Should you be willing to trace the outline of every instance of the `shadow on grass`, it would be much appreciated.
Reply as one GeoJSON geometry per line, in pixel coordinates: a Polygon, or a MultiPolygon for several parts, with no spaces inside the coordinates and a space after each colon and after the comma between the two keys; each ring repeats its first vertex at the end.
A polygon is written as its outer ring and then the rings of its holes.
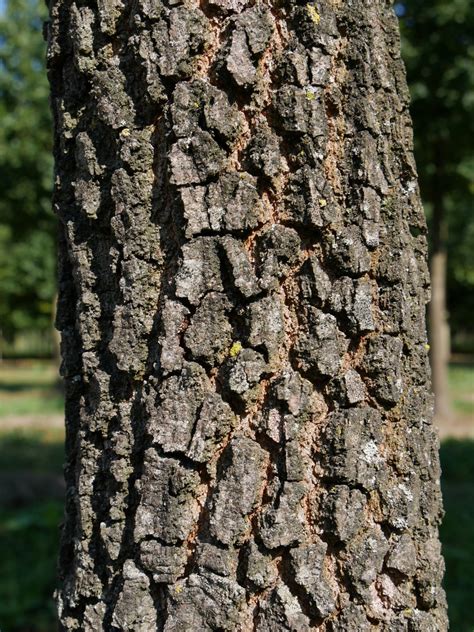
{"type": "Polygon", "coordinates": [[[474,593],[474,440],[452,440],[444,441],[441,447],[442,485],[444,504],[446,514],[440,532],[446,565],[445,586],[448,600],[450,627],[454,632],[472,632],[474,628],[474,612],[472,608],[472,601],[474,593]]]}
{"type": "Polygon", "coordinates": [[[17,383],[10,383],[1,385],[0,390],[10,393],[17,393],[28,392],[32,390],[38,389],[38,384],[35,382],[19,382],[17,383]]]}
{"type": "Polygon", "coordinates": [[[53,593],[56,586],[56,562],[58,550],[59,526],[62,519],[62,502],[49,500],[1,512],[0,527],[0,620],[2,624],[2,632],[53,632],[57,627],[55,623],[55,609],[53,601],[53,593]]]}
{"type": "Polygon", "coordinates": [[[22,431],[16,430],[0,434],[0,472],[10,471],[14,469],[24,469],[36,472],[40,471],[61,474],[64,457],[64,449],[61,430],[53,432],[28,430],[22,431]]]}
{"type": "MultiPolygon", "coordinates": [[[[14,479],[23,476],[23,482],[9,498],[0,499],[0,619],[2,632],[53,632],[56,628],[52,596],[55,586],[59,525],[62,519],[62,478],[63,444],[60,438],[54,441],[40,433],[12,433],[0,435],[0,488],[15,488],[14,479]],[[10,484],[2,484],[2,476],[4,482],[9,478],[10,484]]],[[[441,528],[441,536],[446,564],[445,586],[447,591],[451,629],[456,632],[471,632],[474,628],[474,612],[471,607],[474,590],[474,440],[450,440],[443,443],[441,450],[443,473],[442,483],[446,515],[441,528]]]]}
{"type": "Polygon", "coordinates": [[[64,488],[62,473],[63,445],[61,432],[31,432],[0,433],[0,624],[2,632],[52,632],[57,629],[55,621],[55,610],[52,597],[56,582],[56,565],[59,537],[59,526],[62,520],[64,488]]]}

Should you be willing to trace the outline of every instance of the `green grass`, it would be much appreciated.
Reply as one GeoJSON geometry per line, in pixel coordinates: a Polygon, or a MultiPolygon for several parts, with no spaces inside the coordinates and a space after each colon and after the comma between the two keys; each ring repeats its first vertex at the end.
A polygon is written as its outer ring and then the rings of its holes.
{"type": "Polygon", "coordinates": [[[7,361],[0,363],[0,417],[11,416],[56,414],[63,412],[63,397],[57,386],[57,367],[50,361],[31,361],[13,362],[7,361]]]}
{"type": "Polygon", "coordinates": [[[0,619],[2,632],[54,632],[55,610],[52,596],[56,583],[56,562],[58,546],[59,525],[62,518],[62,503],[50,501],[15,510],[2,511],[0,525],[0,619]]]}
{"type": "Polygon", "coordinates": [[[25,429],[0,434],[0,472],[12,470],[45,471],[56,473],[61,473],[64,456],[63,434],[62,430],[56,429],[42,431],[25,429]]]}
{"type": "Polygon", "coordinates": [[[474,417],[474,365],[470,364],[460,365],[450,365],[448,377],[450,394],[454,411],[460,414],[468,416],[469,415],[474,417]]]}
{"type": "Polygon", "coordinates": [[[441,445],[442,485],[444,504],[446,514],[440,530],[443,552],[446,564],[445,587],[447,594],[449,610],[450,628],[453,632],[472,632],[474,628],[474,611],[472,607],[472,599],[474,595],[474,440],[448,440],[441,445]]]}
{"type": "MultiPolygon", "coordinates": [[[[49,496],[51,492],[47,489],[41,491],[45,498],[41,501],[28,495],[25,500],[17,500],[15,507],[0,507],[0,625],[2,632],[52,632],[56,629],[55,620],[55,608],[52,597],[56,584],[56,561],[58,552],[59,528],[63,515],[63,503],[49,496]]],[[[29,473],[33,480],[38,473],[60,475],[63,461],[63,431],[56,429],[37,430],[26,430],[0,433],[0,486],[4,475],[18,470],[29,473]]]]}
{"type": "MultiPolygon", "coordinates": [[[[55,618],[55,609],[52,597],[56,582],[56,564],[59,536],[59,525],[62,520],[63,503],[51,497],[48,489],[42,491],[43,500],[30,496],[13,507],[0,507],[0,627],[3,632],[52,632],[56,629],[55,618]]],[[[2,476],[15,471],[27,472],[33,479],[37,473],[51,473],[60,476],[63,459],[63,429],[48,424],[48,415],[59,415],[63,409],[63,398],[57,386],[57,367],[50,361],[28,361],[14,362],[6,361],[0,363],[0,486],[2,476]],[[39,424],[11,429],[6,419],[24,416],[34,419],[36,415],[41,415],[39,424]]]]}

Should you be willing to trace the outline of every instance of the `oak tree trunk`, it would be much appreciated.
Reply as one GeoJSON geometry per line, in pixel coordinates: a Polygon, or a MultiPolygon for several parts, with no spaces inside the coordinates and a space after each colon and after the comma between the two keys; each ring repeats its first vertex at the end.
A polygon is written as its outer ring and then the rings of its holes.
{"type": "Polygon", "coordinates": [[[111,631],[341,631],[386,630],[441,631],[447,628],[437,527],[441,514],[437,438],[432,429],[424,313],[428,294],[425,225],[417,187],[405,79],[395,18],[389,2],[364,0],[303,3],[292,0],[153,0],[81,2],[51,0],[48,58],[56,129],[56,177],[54,202],[61,228],[58,326],[62,333],[63,374],[66,382],[67,503],[60,561],[61,585],[57,596],[62,630],[111,631]]]}

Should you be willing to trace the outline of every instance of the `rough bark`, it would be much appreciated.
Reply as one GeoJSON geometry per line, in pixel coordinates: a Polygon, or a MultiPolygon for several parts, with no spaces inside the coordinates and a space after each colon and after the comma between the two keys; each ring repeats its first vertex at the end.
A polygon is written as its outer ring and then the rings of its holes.
{"type": "Polygon", "coordinates": [[[66,0],[52,0],[49,28],[49,65],[56,130],[56,182],[54,202],[61,228],[58,326],[62,333],[63,372],[67,393],[67,502],[60,563],[59,615],[62,630],[185,631],[218,630],[439,631],[447,628],[437,527],[441,514],[437,438],[432,428],[424,313],[428,294],[425,227],[416,181],[404,71],[400,60],[397,24],[389,2],[369,1],[316,3],[232,0],[100,1],[97,6],[66,0]]]}

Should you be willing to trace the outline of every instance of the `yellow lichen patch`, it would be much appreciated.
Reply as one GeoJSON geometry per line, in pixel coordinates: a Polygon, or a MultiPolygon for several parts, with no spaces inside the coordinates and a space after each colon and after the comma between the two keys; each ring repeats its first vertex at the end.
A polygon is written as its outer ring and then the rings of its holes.
{"type": "Polygon", "coordinates": [[[321,208],[323,208],[327,205],[327,201],[325,199],[321,198],[320,200],[319,198],[319,204],[321,208]]]}
{"type": "Polygon", "coordinates": [[[315,93],[312,91],[307,91],[306,94],[306,99],[310,101],[314,100],[316,97],[315,93]]]}
{"type": "Polygon", "coordinates": [[[120,136],[125,137],[131,136],[130,135],[130,130],[127,128],[121,129],[120,136]]]}
{"type": "Polygon", "coordinates": [[[239,340],[233,343],[233,344],[229,351],[229,356],[232,357],[236,357],[242,350],[242,345],[239,340]]]}
{"type": "Polygon", "coordinates": [[[319,14],[314,6],[310,4],[307,4],[306,7],[308,13],[311,19],[316,25],[320,23],[320,19],[321,19],[319,14]]]}

